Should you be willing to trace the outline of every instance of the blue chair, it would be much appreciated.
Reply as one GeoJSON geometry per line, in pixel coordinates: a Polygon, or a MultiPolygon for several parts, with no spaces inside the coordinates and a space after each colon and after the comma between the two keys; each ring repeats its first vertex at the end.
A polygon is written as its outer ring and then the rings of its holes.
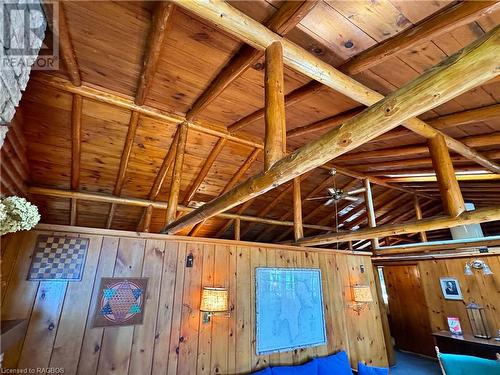
{"type": "Polygon", "coordinates": [[[443,375],[500,375],[500,361],[490,360],[473,356],[452,354],[448,354],[440,353],[439,348],[435,347],[437,355],[443,375]]]}

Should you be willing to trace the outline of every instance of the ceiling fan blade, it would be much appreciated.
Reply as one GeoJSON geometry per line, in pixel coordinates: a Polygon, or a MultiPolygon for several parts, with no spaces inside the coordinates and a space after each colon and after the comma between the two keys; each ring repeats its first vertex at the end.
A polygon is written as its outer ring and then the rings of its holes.
{"type": "Polygon", "coordinates": [[[366,192],[366,189],[364,188],[357,188],[359,189],[352,190],[348,192],[347,192],[344,194],[351,195],[355,195],[357,194],[366,192]]]}
{"type": "Polygon", "coordinates": [[[347,200],[354,202],[358,201],[359,199],[360,198],[356,197],[349,196],[348,195],[341,198],[347,200]]]}
{"type": "Polygon", "coordinates": [[[332,198],[333,199],[330,199],[324,203],[325,206],[329,206],[333,205],[336,201],[336,200],[332,198]]]}
{"type": "Polygon", "coordinates": [[[305,199],[305,200],[310,201],[319,200],[332,198],[329,196],[322,196],[320,197],[310,197],[305,199]]]}
{"type": "Polygon", "coordinates": [[[329,188],[327,188],[327,191],[330,193],[328,194],[335,195],[336,193],[336,189],[331,187],[329,188]]]}

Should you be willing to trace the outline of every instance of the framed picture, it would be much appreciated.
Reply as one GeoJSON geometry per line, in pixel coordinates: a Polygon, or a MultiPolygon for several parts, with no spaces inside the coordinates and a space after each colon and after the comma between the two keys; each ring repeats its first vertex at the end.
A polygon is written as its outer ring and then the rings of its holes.
{"type": "Polygon", "coordinates": [[[454,300],[461,300],[463,299],[462,294],[458,280],[455,278],[446,277],[442,277],[441,279],[440,277],[440,283],[442,292],[445,299],[454,300]]]}
{"type": "Polygon", "coordinates": [[[325,327],[321,272],[320,269],[271,268],[257,267],[256,272],[256,354],[260,355],[278,352],[292,351],[299,348],[312,347],[326,344],[327,340],[325,327]]]}

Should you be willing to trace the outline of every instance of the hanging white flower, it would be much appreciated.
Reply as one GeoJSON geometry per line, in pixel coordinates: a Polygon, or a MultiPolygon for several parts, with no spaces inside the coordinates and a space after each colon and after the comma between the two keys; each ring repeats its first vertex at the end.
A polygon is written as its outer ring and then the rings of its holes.
{"type": "Polygon", "coordinates": [[[16,232],[22,230],[28,230],[34,227],[40,220],[40,216],[37,207],[29,202],[24,198],[14,196],[0,199],[0,235],[3,235],[7,233],[16,232]]]}

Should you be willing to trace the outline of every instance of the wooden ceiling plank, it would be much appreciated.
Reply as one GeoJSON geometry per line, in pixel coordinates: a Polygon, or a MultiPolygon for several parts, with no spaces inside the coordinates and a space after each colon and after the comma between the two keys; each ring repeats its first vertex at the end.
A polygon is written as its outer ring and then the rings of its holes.
{"type": "MultiPolygon", "coordinates": [[[[235,189],[217,198],[162,229],[163,232],[173,233],[240,204],[327,162],[396,127],[398,124],[437,106],[470,89],[487,81],[497,75],[497,49],[500,32],[499,28],[495,28],[476,42],[467,47],[457,55],[453,56],[349,120],[340,127],[332,130],[319,139],[312,141],[293,152],[270,168],[265,173],[261,173],[241,184],[235,189]],[[439,95],[435,95],[438,83],[440,88],[439,95]],[[468,79],[464,81],[461,77],[466,75],[468,79]]],[[[189,2],[196,11],[196,5],[203,6],[197,1],[189,2]]],[[[223,5],[218,3],[214,13],[219,15],[217,7],[223,5]]],[[[205,6],[212,7],[213,3],[205,6]]]]}
{"type": "Polygon", "coordinates": [[[179,135],[177,143],[176,152],[173,166],[172,171],[172,180],[168,202],[168,206],[166,215],[166,219],[167,225],[175,220],[177,212],[178,199],[180,190],[182,171],[186,146],[188,128],[186,123],[179,124],[179,135]]]}
{"type": "MultiPolygon", "coordinates": [[[[31,79],[49,87],[66,92],[79,95],[92,100],[125,109],[136,111],[144,115],[172,124],[179,124],[186,120],[184,117],[144,105],[145,106],[138,106],[132,101],[117,93],[113,93],[108,90],[83,85],[78,88],[66,80],[52,75],[33,76],[31,79]]],[[[253,147],[263,149],[263,143],[253,141],[241,135],[235,136],[230,134],[226,131],[214,127],[208,124],[197,122],[188,122],[189,128],[202,133],[224,138],[235,143],[253,147]]],[[[355,178],[366,178],[366,175],[340,166],[326,165],[322,165],[321,168],[328,169],[335,167],[339,173],[355,178]]],[[[411,193],[419,193],[414,191],[407,191],[406,189],[396,186],[392,186],[381,179],[374,177],[369,177],[371,182],[375,184],[411,193]]],[[[321,84],[318,89],[322,88],[321,84]]]]}
{"type": "MultiPolygon", "coordinates": [[[[200,95],[186,115],[186,119],[190,120],[197,116],[201,111],[218,97],[224,90],[228,86],[244,73],[245,71],[263,56],[263,52],[250,46],[245,43],[236,53],[230,61],[226,64],[212,81],[204,92],[200,95]]],[[[268,28],[280,35],[284,35],[296,26],[317,4],[317,0],[311,1],[285,1],[266,23],[268,28]]]]}
{"type": "MultiPolygon", "coordinates": [[[[492,105],[466,110],[445,115],[432,119],[426,120],[427,123],[434,128],[442,131],[459,126],[472,124],[495,119],[500,118],[500,104],[494,104],[492,105]]],[[[412,132],[402,129],[387,133],[380,137],[379,137],[371,142],[387,141],[404,136],[408,136],[412,132]]]]}
{"type": "Polygon", "coordinates": [[[351,75],[357,74],[383,62],[402,52],[415,47],[420,44],[430,41],[434,38],[447,33],[457,28],[473,22],[482,17],[491,13],[498,5],[496,1],[471,2],[467,1],[465,2],[460,2],[433,15],[423,20],[414,26],[405,30],[382,42],[354,57],[343,65],[342,71],[351,75]]]}
{"type": "MultiPolygon", "coordinates": [[[[82,83],[79,66],[77,61],[73,46],[68,27],[66,15],[64,10],[65,6],[63,1],[58,0],[54,6],[59,6],[59,17],[57,25],[55,25],[51,22],[48,23],[54,35],[58,35],[60,48],[69,78],[73,85],[81,87],[82,83]]],[[[52,20],[52,6],[43,2],[42,3],[48,20],[52,20]]]]}
{"type": "MultiPolygon", "coordinates": [[[[369,106],[380,101],[384,96],[349,77],[299,46],[274,33],[263,25],[226,3],[220,2],[203,2],[199,0],[184,2],[180,0],[173,0],[180,6],[213,23],[218,27],[241,39],[256,48],[265,49],[271,44],[278,41],[282,43],[284,54],[284,60],[290,67],[362,104],[369,106]]],[[[438,134],[445,136],[448,147],[494,172],[500,171],[500,165],[490,161],[477,152],[437,130],[415,117],[410,117],[405,119],[403,126],[426,138],[430,138],[438,134]]],[[[489,73],[483,80],[468,87],[464,84],[461,90],[455,96],[464,92],[471,88],[487,81],[497,75],[489,73]]],[[[497,27],[484,36],[479,40],[484,40],[496,34],[497,27]]],[[[477,46],[480,42],[474,42],[472,46],[477,46]]]]}
{"type": "MultiPolygon", "coordinates": [[[[80,183],[80,174],[81,152],[81,128],[82,112],[83,100],[81,96],[77,94],[74,94],[72,99],[71,122],[71,181],[70,185],[72,190],[78,190],[80,183]]],[[[76,208],[77,209],[76,199],[71,199],[70,225],[75,225],[77,216],[76,208]]]]}
{"type": "MultiPolygon", "coordinates": [[[[220,195],[224,194],[233,188],[247,171],[253,163],[257,158],[261,151],[259,148],[255,148],[250,155],[226,185],[220,195]]],[[[203,220],[195,225],[192,229],[189,234],[191,236],[196,236],[199,232],[204,224],[205,224],[206,220],[203,220]]]]}
{"type": "Polygon", "coordinates": [[[139,105],[143,105],[148,94],[156,72],[164,40],[172,22],[171,22],[174,4],[168,1],[160,1],[157,5],[154,14],[152,24],[147,43],[148,48],[145,54],[142,70],[139,80],[135,100],[135,104],[139,105]]]}
{"type": "Polygon", "coordinates": [[[265,78],[265,131],[264,154],[264,171],[267,171],[269,168],[286,155],[286,128],[284,98],[284,81],[282,49],[281,43],[275,42],[266,49],[265,78]]]}
{"type": "Polygon", "coordinates": [[[500,207],[493,207],[489,208],[482,208],[472,211],[465,211],[456,217],[445,216],[441,216],[401,223],[384,225],[374,228],[367,228],[356,231],[328,234],[311,237],[306,237],[296,242],[301,246],[316,246],[339,242],[369,239],[377,237],[382,237],[420,232],[451,228],[463,225],[483,223],[500,220],[500,207]]]}
{"type": "Polygon", "coordinates": [[[198,174],[195,180],[188,189],[183,200],[183,205],[188,205],[190,201],[191,201],[207,175],[216,159],[222,150],[226,142],[226,138],[219,138],[216,144],[206,159],[204,164],[202,168],[198,174]]]}

